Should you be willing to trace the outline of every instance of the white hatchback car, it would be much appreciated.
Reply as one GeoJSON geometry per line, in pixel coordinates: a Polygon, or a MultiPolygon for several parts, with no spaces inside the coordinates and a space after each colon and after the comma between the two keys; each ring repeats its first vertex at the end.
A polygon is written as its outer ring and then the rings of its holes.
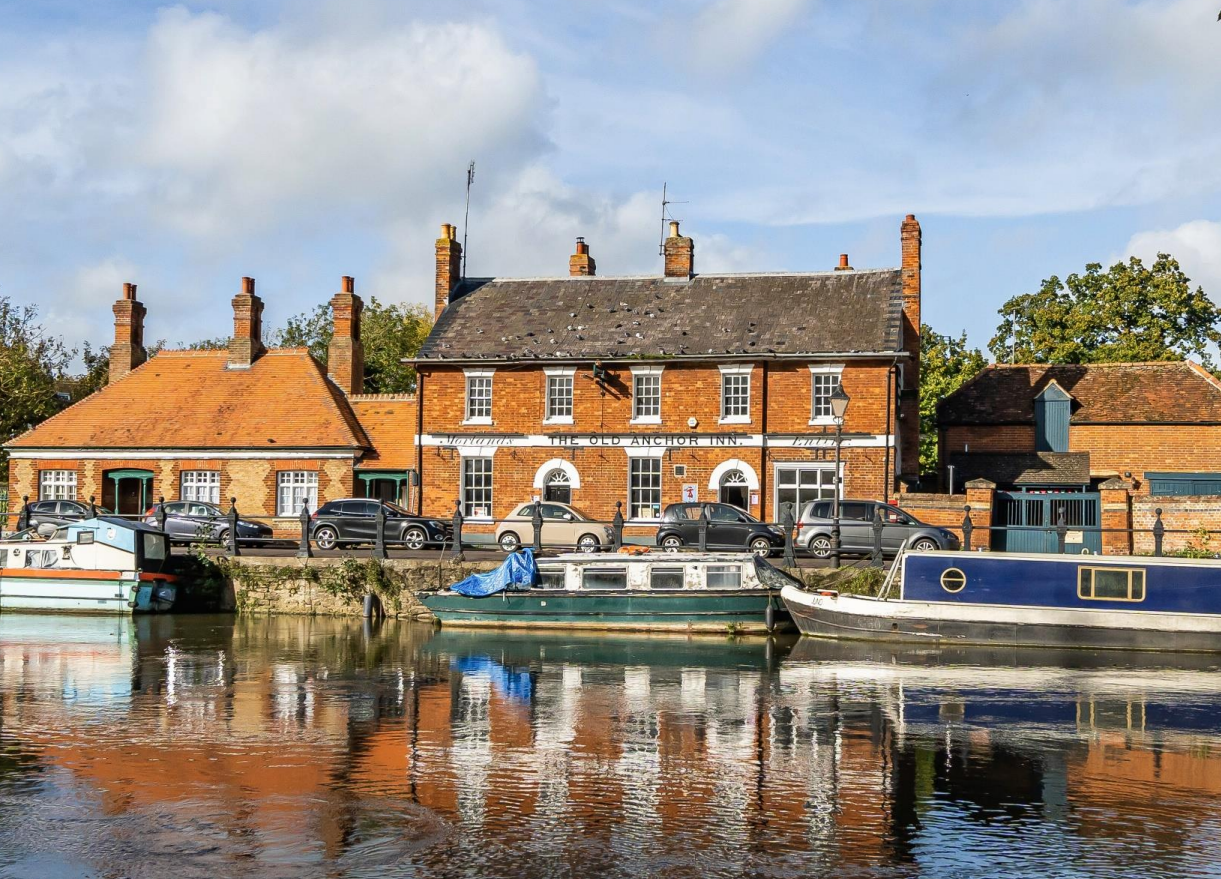
{"type": "MultiPolygon", "coordinates": [[[[611,527],[592,520],[575,508],[565,504],[550,502],[541,502],[542,521],[541,542],[544,547],[571,549],[575,548],[584,552],[596,552],[613,544],[613,531],[611,527]]],[[[535,505],[533,501],[521,505],[498,525],[495,534],[496,541],[505,552],[513,552],[523,545],[530,546],[533,542],[533,518],[535,505]]]]}

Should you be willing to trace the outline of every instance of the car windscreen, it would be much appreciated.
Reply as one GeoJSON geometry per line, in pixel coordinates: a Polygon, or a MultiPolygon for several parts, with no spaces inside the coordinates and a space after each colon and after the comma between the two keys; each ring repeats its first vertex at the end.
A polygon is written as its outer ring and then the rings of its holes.
{"type": "Polygon", "coordinates": [[[575,507],[569,506],[568,509],[576,516],[578,520],[587,521],[593,521],[591,517],[582,510],[575,507]]]}
{"type": "Polygon", "coordinates": [[[388,509],[401,516],[408,517],[414,515],[404,508],[395,503],[387,502],[383,505],[388,509]]]}

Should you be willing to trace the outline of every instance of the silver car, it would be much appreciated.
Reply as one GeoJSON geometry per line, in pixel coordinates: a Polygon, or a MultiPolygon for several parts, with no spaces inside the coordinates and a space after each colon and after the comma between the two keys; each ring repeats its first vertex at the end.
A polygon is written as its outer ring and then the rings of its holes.
{"type": "MultiPolygon", "coordinates": [[[[960,548],[959,538],[949,530],[924,523],[896,506],[873,501],[844,499],[840,503],[840,549],[844,554],[861,555],[872,553],[874,544],[873,525],[876,510],[882,510],[882,549],[885,555],[894,555],[904,546],[913,551],[956,550],[960,548]]],[[[828,558],[832,553],[833,500],[819,500],[807,504],[800,515],[797,544],[819,558],[828,558]]]]}

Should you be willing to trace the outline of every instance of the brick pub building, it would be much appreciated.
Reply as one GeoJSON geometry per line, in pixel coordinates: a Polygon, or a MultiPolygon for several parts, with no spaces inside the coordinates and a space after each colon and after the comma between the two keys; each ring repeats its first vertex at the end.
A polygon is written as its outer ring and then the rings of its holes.
{"type": "Polygon", "coordinates": [[[685,500],[723,500],[774,522],[781,503],[801,503],[834,494],[835,427],[828,401],[840,382],[851,398],[843,430],[843,477],[846,496],[892,498],[898,481],[917,474],[921,230],[911,214],[900,224],[901,268],[853,270],[844,256],[837,270],[809,273],[703,274],[696,272],[695,243],[671,222],[662,277],[600,277],[588,245],[579,238],[566,276],[551,278],[460,278],[461,250],[453,226],[445,225],[436,244],[436,323],[415,364],[419,373],[418,458],[424,512],[437,516],[452,510],[457,499],[475,532],[534,497],[571,503],[597,519],[610,520],[620,502],[628,525],[655,523],[666,505],[685,500]]]}

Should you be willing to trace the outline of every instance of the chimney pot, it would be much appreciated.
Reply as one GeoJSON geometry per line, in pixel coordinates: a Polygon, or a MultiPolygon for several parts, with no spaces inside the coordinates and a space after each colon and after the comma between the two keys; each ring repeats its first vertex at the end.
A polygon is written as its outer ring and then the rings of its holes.
{"type": "Polygon", "coordinates": [[[243,295],[254,295],[255,291],[255,279],[248,277],[242,277],[242,291],[243,295]]]}
{"type": "Polygon", "coordinates": [[[349,294],[354,293],[354,278],[350,276],[342,276],[342,291],[349,294]]]}
{"type": "Polygon", "coordinates": [[[679,221],[669,221],[669,238],[675,238],[680,237],[679,228],[679,221]]]}
{"type": "Polygon", "coordinates": [[[839,263],[835,270],[839,271],[852,271],[853,269],[849,262],[848,254],[840,254],[839,263]]]}
{"type": "Polygon", "coordinates": [[[135,300],[136,298],[137,285],[133,283],[124,283],[123,300],[135,300]]]}

